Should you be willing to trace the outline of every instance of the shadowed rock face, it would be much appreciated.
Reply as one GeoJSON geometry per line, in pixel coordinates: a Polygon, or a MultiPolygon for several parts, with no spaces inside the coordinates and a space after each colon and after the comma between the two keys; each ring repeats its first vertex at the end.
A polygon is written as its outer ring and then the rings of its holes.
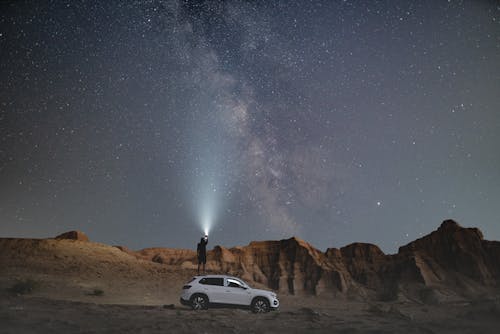
{"type": "Polygon", "coordinates": [[[491,241],[485,241],[480,230],[476,228],[462,228],[455,221],[447,220],[442,223],[438,230],[405,246],[400,247],[398,254],[402,258],[414,257],[417,261],[417,266],[426,284],[433,285],[457,279],[466,278],[486,286],[495,286],[499,279],[499,262],[497,256],[500,249],[500,243],[491,241]]]}
{"type": "Polygon", "coordinates": [[[66,239],[84,241],[90,241],[87,235],[84,233],[80,231],[70,231],[61,234],[55,237],[55,239],[66,239]]]}

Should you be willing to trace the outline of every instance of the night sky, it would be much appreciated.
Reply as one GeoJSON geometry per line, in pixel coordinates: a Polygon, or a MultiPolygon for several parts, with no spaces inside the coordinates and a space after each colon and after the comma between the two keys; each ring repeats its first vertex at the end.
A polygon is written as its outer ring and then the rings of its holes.
{"type": "Polygon", "coordinates": [[[488,239],[500,240],[500,9],[497,1],[147,1],[1,1],[0,6],[0,237],[51,237],[74,228],[85,232],[93,241],[124,245],[135,249],[154,246],[193,248],[203,233],[203,224],[211,224],[209,247],[244,245],[252,241],[300,237],[320,249],[343,246],[354,241],[372,242],[388,252],[437,228],[443,219],[452,218],[464,226],[478,226],[488,239]]]}

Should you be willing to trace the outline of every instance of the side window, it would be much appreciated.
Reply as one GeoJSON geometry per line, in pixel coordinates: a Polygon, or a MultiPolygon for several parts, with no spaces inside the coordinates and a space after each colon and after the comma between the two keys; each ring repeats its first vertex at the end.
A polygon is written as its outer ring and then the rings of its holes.
{"type": "Polygon", "coordinates": [[[234,287],[236,288],[240,287],[237,283],[230,281],[229,282],[228,286],[230,287],[234,287]]]}
{"type": "Polygon", "coordinates": [[[228,287],[240,288],[244,288],[243,285],[239,282],[233,279],[228,279],[228,287]]]}
{"type": "Polygon", "coordinates": [[[205,277],[200,280],[199,283],[204,285],[208,285],[223,286],[223,278],[211,277],[205,277]]]}

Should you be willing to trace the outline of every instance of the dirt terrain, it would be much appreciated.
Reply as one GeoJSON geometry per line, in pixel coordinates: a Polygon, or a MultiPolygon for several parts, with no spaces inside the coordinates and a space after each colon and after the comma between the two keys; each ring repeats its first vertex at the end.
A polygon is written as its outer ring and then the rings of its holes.
{"type": "Polygon", "coordinates": [[[164,301],[174,303],[173,308],[170,304],[147,305],[102,304],[97,296],[93,302],[78,302],[57,300],[39,297],[3,296],[0,302],[0,332],[16,334],[21,333],[497,333],[500,326],[500,306],[498,299],[437,305],[420,305],[413,303],[401,303],[359,302],[290,297],[282,298],[282,306],[280,310],[264,314],[254,314],[247,310],[222,308],[203,311],[193,311],[170,300],[164,301]]]}

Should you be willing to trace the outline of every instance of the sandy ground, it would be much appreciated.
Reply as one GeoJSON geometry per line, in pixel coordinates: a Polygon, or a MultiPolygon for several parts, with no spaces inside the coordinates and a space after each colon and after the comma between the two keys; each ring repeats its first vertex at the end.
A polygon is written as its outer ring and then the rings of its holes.
{"type": "Polygon", "coordinates": [[[247,310],[240,309],[220,308],[198,311],[193,311],[177,303],[160,305],[101,304],[98,296],[94,296],[94,302],[82,302],[55,300],[42,297],[24,296],[16,296],[5,293],[1,295],[0,308],[0,333],[201,333],[498,333],[500,329],[500,303],[493,299],[480,301],[428,306],[409,303],[372,303],[325,300],[311,297],[305,298],[285,296],[281,301],[283,306],[279,310],[264,314],[254,314],[247,310]]]}

